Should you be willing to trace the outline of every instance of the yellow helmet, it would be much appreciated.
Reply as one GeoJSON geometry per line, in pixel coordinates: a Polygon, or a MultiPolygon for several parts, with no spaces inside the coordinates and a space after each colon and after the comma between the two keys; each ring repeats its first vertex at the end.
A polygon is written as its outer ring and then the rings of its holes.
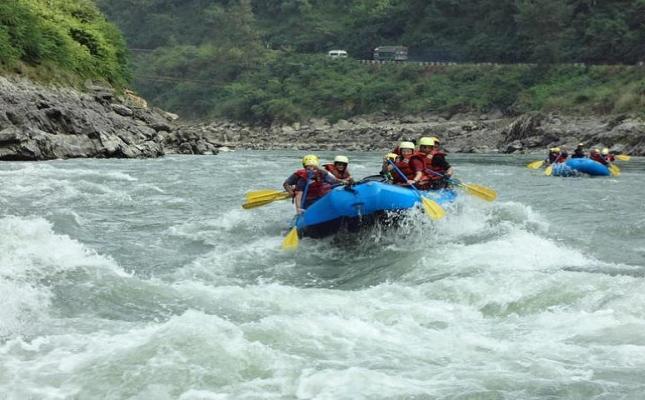
{"type": "Polygon", "coordinates": [[[429,139],[432,139],[435,144],[439,144],[440,142],[439,138],[438,137],[434,137],[434,136],[429,139]]]}
{"type": "Polygon", "coordinates": [[[421,139],[420,137],[419,144],[421,146],[434,146],[435,142],[435,141],[433,138],[429,137],[422,137],[421,139]]]}
{"type": "Polygon", "coordinates": [[[319,158],[315,155],[311,155],[311,154],[303,157],[302,162],[303,166],[307,167],[308,166],[319,166],[319,158]]]}
{"type": "Polygon", "coordinates": [[[558,147],[554,147],[552,150],[555,152],[559,152],[562,150],[558,147]]]}
{"type": "Polygon", "coordinates": [[[394,153],[388,153],[385,158],[390,160],[395,161],[398,157],[398,155],[394,153]]]}
{"type": "Polygon", "coordinates": [[[593,150],[592,148],[592,152],[595,153],[599,153],[600,152],[598,148],[594,148],[593,150]]]}
{"type": "Polygon", "coordinates": [[[603,154],[601,155],[608,155],[609,153],[609,149],[607,148],[603,148],[601,153],[603,154]]]}
{"type": "Polygon", "coordinates": [[[399,144],[399,149],[408,149],[415,150],[415,146],[414,143],[408,141],[404,141],[399,144]]]}
{"type": "Polygon", "coordinates": [[[341,155],[339,155],[335,157],[334,160],[335,163],[342,163],[349,164],[349,160],[348,157],[341,155]]]}
{"type": "Polygon", "coordinates": [[[580,143],[576,146],[580,147],[584,147],[584,143],[580,143]]]}

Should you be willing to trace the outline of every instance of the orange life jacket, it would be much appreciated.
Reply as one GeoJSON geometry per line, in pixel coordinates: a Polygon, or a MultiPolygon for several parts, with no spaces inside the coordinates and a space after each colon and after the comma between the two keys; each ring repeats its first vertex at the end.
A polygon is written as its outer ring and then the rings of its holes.
{"type": "Polygon", "coordinates": [[[329,191],[331,186],[325,180],[324,173],[320,171],[311,172],[309,175],[309,171],[305,169],[300,169],[294,173],[300,178],[305,180],[305,181],[309,180],[309,185],[307,189],[307,194],[306,199],[307,201],[316,199],[321,197],[329,191]]]}
{"type": "Polygon", "coordinates": [[[591,159],[604,165],[608,165],[608,162],[605,157],[604,157],[599,153],[592,152],[590,155],[590,159],[591,159]]]}
{"type": "MultiPolygon", "coordinates": [[[[419,152],[415,152],[411,157],[407,158],[400,158],[395,164],[398,169],[404,174],[407,179],[411,180],[415,178],[417,171],[414,170],[411,165],[413,160],[419,160],[422,164],[422,176],[421,180],[427,181],[428,177],[425,171],[426,167],[425,154],[419,152]]],[[[400,174],[395,171],[391,174],[393,175],[395,183],[407,183],[400,175],[400,174]]]]}
{"type": "Polygon", "coordinates": [[[350,176],[347,166],[345,169],[342,173],[338,170],[334,164],[325,164],[323,167],[338,179],[344,180],[350,178],[350,176]]]}

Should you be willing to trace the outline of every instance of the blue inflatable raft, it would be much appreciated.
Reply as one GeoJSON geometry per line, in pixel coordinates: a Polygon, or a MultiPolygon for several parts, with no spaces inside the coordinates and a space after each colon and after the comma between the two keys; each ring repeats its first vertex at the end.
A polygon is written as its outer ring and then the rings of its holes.
{"type": "Polygon", "coordinates": [[[555,164],[554,163],[552,176],[574,176],[583,173],[594,176],[609,176],[610,172],[608,168],[600,163],[588,158],[572,158],[563,163],[555,164]]]}
{"type": "MultiPolygon", "coordinates": [[[[297,219],[296,226],[301,235],[312,237],[323,237],[338,232],[342,227],[352,231],[356,231],[364,226],[370,225],[391,212],[406,210],[415,207],[419,202],[419,198],[416,192],[410,189],[390,184],[371,181],[348,187],[336,187],[312,205],[297,219]]],[[[457,196],[456,192],[448,189],[444,190],[421,192],[423,196],[442,204],[453,202],[457,196]]]]}

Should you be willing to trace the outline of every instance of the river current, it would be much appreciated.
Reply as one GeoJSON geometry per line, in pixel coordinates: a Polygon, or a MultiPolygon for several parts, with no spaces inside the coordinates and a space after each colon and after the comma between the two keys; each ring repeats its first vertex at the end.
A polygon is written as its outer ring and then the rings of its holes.
{"type": "MultiPolygon", "coordinates": [[[[279,187],[286,176],[298,167],[300,152],[228,152],[215,156],[178,156],[149,160],[75,160],[29,163],[0,163],[0,399],[461,399],[645,399],[645,159],[621,163],[622,175],[615,178],[554,178],[524,167],[531,157],[456,155],[450,157],[460,179],[496,188],[500,198],[492,204],[462,194],[443,221],[431,222],[418,212],[396,231],[376,227],[354,238],[302,239],[298,252],[285,254],[279,247],[293,217],[293,206],[286,200],[251,210],[241,209],[245,191],[279,187]]],[[[352,173],[359,178],[379,171],[381,153],[350,153],[352,173]]],[[[334,153],[320,153],[329,160],[334,153]]]]}

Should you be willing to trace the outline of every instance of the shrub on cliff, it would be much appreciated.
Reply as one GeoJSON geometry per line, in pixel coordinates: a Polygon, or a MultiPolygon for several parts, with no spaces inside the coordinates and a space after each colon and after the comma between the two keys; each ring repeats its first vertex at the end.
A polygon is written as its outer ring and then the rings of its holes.
{"type": "Polygon", "coordinates": [[[119,31],[107,21],[91,0],[12,0],[0,2],[0,63],[6,68],[15,68],[22,64],[49,72],[55,70],[60,74],[80,78],[102,79],[116,85],[125,84],[129,78],[127,54],[125,43],[119,31]]]}

